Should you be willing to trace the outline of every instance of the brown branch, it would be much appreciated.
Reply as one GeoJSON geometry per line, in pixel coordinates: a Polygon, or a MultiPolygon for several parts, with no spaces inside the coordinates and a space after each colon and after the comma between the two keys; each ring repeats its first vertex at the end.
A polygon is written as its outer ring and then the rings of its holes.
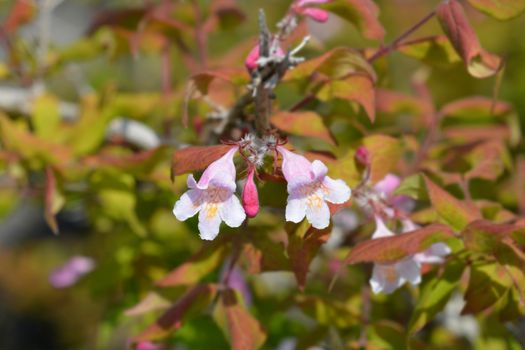
{"type": "Polygon", "coordinates": [[[402,42],[402,41],[408,37],[427,22],[435,16],[436,12],[434,10],[408,29],[389,44],[380,48],[376,53],[371,56],[368,60],[371,63],[381,57],[389,54],[397,48],[402,42]]]}

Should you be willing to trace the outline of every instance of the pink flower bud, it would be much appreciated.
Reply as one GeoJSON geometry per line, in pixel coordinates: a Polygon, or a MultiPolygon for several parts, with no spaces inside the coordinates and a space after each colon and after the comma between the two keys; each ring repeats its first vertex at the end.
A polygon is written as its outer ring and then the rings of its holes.
{"type": "MultiPolygon", "coordinates": [[[[260,56],[259,49],[259,45],[256,45],[250,52],[247,57],[245,61],[245,65],[248,70],[250,71],[255,70],[258,66],[257,62],[260,56]]],[[[278,46],[276,52],[272,53],[271,51],[269,55],[274,55],[278,57],[283,57],[286,55],[285,53],[280,46],[278,46]]]]}
{"type": "Polygon", "coordinates": [[[247,57],[245,61],[245,65],[248,70],[253,70],[257,68],[257,61],[259,57],[259,45],[256,45],[250,52],[247,57]]]}
{"type": "Polygon", "coordinates": [[[323,23],[327,21],[329,16],[328,12],[320,9],[312,8],[307,8],[303,10],[302,11],[302,15],[303,14],[318,22],[319,22],[323,23]]]}
{"type": "Polygon", "coordinates": [[[254,167],[250,167],[247,179],[243,189],[242,198],[242,204],[246,214],[248,217],[252,218],[256,216],[259,210],[259,202],[257,188],[254,181],[254,177],[255,169],[254,167]]]}
{"type": "Polygon", "coordinates": [[[368,151],[364,146],[361,146],[356,150],[354,158],[357,163],[362,166],[367,167],[370,165],[370,159],[368,151]]]}
{"type": "Polygon", "coordinates": [[[323,23],[327,21],[329,16],[328,12],[324,10],[316,8],[311,8],[310,5],[316,5],[326,3],[331,0],[300,0],[295,2],[292,6],[292,10],[298,15],[302,15],[307,16],[316,21],[323,23]]]}

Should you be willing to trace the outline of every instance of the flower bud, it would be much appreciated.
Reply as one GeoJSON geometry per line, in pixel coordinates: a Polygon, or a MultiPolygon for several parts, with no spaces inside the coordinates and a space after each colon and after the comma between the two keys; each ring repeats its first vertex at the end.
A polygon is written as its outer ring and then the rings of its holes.
{"type": "Polygon", "coordinates": [[[246,214],[248,217],[252,218],[256,216],[259,210],[259,202],[257,188],[255,184],[254,179],[255,167],[251,166],[249,170],[245,185],[243,190],[242,197],[242,204],[246,214]]]}
{"type": "Polygon", "coordinates": [[[370,157],[367,149],[363,146],[359,146],[355,153],[354,158],[358,166],[367,168],[370,164],[370,157]]]}

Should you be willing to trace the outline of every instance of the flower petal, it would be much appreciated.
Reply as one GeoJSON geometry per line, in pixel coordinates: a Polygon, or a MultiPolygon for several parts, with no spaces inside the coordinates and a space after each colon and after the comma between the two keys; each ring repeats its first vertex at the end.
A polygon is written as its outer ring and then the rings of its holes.
{"type": "Polygon", "coordinates": [[[173,209],[173,213],[178,220],[184,221],[193,216],[200,210],[202,203],[202,191],[197,189],[193,189],[184,193],[176,203],[173,209]]]}
{"type": "Polygon", "coordinates": [[[305,15],[318,22],[324,23],[328,20],[329,16],[328,12],[324,10],[315,8],[306,8],[301,12],[305,15]]]}
{"type": "Polygon", "coordinates": [[[395,175],[391,174],[387,174],[385,177],[374,185],[375,190],[382,194],[386,198],[390,197],[400,184],[401,181],[399,177],[395,175]]]}
{"type": "Polygon", "coordinates": [[[411,257],[406,259],[405,259],[396,263],[396,266],[398,270],[400,275],[404,281],[407,281],[413,285],[418,285],[421,281],[421,272],[420,265],[411,257]]]}
{"type": "Polygon", "coordinates": [[[374,293],[377,294],[379,293],[390,294],[402,285],[404,281],[400,277],[396,265],[392,265],[374,264],[372,275],[370,280],[370,284],[374,293]]]}
{"type": "Polygon", "coordinates": [[[288,183],[288,192],[291,193],[297,188],[312,182],[313,178],[312,164],[304,157],[300,155],[294,153],[280,146],[276,148],[283,157],[282,167],[282,171],[285,178],[288,183]]]}
{"type": "Polygon", "coordinates": [[[306,199],[306,214],[307,220],[311,223],[314,228],[321,229],[328,227],[330,222],[330,211],[328,206],[325,201],[324,201],[320,192],[316,192],[318,193],[313,194],[306,199]]]}
{"type": "Polygon", "coordinates": [[[329,2],[331,0],[300,0],[297,2],[297,6],[302,7],[307,6],[305,5],[316,4],[321,4],[329,2]]]}
{"type": "Polygon", "coordinates": [[[246,215],[244,210],[239,200],[236,196],[232,194],[229,199],[226,200],[222,205],[220,209],[220,215],[222,219],[228,226],[233,227],[239,227],[245,219],[246,215]]]}
{"type": "Polygon", "coordinates": [[[235,183],[236,173],[233,161],[234,154],[238,151],[238,145],[230,149],[226,154],[209,165],[204,172],[199,180],[197,187],[200,189],[207,189],[210,183],[218,187],[222,187],[227,188],[234,192],[235,188],[235,183]]]}
{"type": "Polygon", "coordinates": [[[221,203],[206,203],[202,208],[199,214],[199,222],[198,227],[200,234],[201,239],[206,240],[212,240],[218,235],[221,222],[221,218],[219,214],[219,211],[221,203]]]}
{"type": "Polygon", "coordinates": [[[314,178],[317,179],[322,180],[326,175],[328,171],[328,170],[325,164],[319,160],[315,160],[311,163],[312,165],[312,171],[314,175],[314,178]]]}
{"type": "Polygon", "coordinates": [[[377,238],[394,236],[395,235],[385,224],[381,218],[377,215],[374,216],[374,217],[376,225],[376,228],[372,236],[372,240],[377,238]]]}
{"type": "Polygon", "coordinates": [[[334,180],[327,176],[323,179],[324,192],[324,196],[325,200],[335,204],[341,204],[349,200],[351,194],[351,190],[346,184],[343,180],[337,179],[339,180],[334,180]]]}
{"type": "Polygon", "coordinates": [[[451,253],[451,249],[444,243],[435,243],[428,249],[423,252],[414,255],[414,260],[421,264],[423,263],[432,264],[436,264],[443,263],[445,256],[451,253]]]}
{"type": "Polygon", "coordinates": [[[187,180],[187,184],[188,188],[192,189],[197,188],[197,183],[193,175],[194,174],[189,174],[187,180]]]}
{"type": "Polygon", "coordinates": [[[296,223],[301,222],[304,218],[306,214],[306,198],[302,197],[297,197],[293,195],[290,195],[287,200],[286,213],[286,221],[290,221],[296,223]]]}

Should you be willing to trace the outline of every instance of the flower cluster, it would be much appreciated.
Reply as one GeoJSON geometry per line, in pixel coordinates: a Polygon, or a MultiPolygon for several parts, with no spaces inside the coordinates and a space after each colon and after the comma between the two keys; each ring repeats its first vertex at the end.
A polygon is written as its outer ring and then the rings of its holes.
{"type": "MultiPolygon", "coordinates": [[[[254,180],[257,164],[250,161],[250,157],[245,157],[248,163],[248,174],[242,195],[242,204],[235,195],[236,185],[236,173],[233,158],[241,146],[235,145],[224,156],[210,164],[197,183],[192,174],[188,176],[187,184],[189,189],[175,204],[173,212],[177,219],[183,221],[199,213],[199,222],[198,226],[201,238],[207,240],[213,240],[218,234],[222,220],[230,227],[239,227],[244,221],[246,217],[255,217],[259,210],[259,203],[257,190],[254,180]]],[[[330,211],[327,203],[341,204],[349,200],[351,193],[350,188],[341,180],[335,180],[327,176],[327,168],[319,159],[311,162],[304,157],[276,144],[273,140],[269,140],[272,150],[282,156],[282,172],[287,183],[288,197],[285,216],[287,221],[298,223],[305,218],[317,229],[322,229],[329,226],[330,218],[330,211]]],[[[263,148],[266,152],[271,151],[266,143],[263,148]]],[[[256,152],[252,153],[258,158],[262,157],[256,152]]]]}
{"type": "MultiPolygon", "coordinates": [[[[444,243],[436,243],[426,250],[390,264],[375,264],[370,281],[371,288],[374,293],[381,293],[390,294],[407,282],[413,285],[418,285],[421,281],[421,268],[423,264],[434,264],[443,263],[444,257],[451,252],[450,248],[444,243]]],[[[395,196],[394,192],[401,182],[397,176],[389,174],[374,186],[374,189],[380,199],[389,205],[375,208],[374,217],[376,227],[371,239],[396,236],[396,234],[388,228],[382,218],[381,214],[385,214],[389,218],[395,218],[397,209],[405,209],[409,206],[407,198],[402,196],[395,196]]],[[[402,226],[402,232],[401,234],[414,231],[419,228],[414,222],[407,218],[400,219],[402,226]]]]}

